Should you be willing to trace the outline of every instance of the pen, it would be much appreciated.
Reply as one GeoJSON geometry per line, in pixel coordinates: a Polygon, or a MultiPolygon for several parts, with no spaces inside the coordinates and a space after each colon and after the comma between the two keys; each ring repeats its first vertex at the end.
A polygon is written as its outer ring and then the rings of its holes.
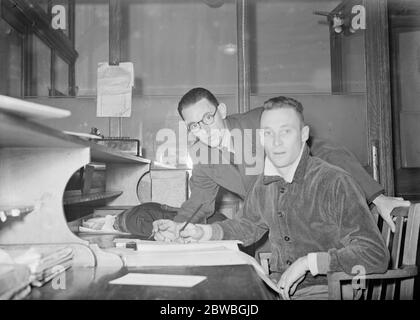
{"type": "Polygon", "coordinates": [[[204,204],[200,204],[200,205],[190,217],[186,222],[183,227],[179,230],[179,234],[181,233],[192,220],[199,211],[203,205],[204,204]]]}

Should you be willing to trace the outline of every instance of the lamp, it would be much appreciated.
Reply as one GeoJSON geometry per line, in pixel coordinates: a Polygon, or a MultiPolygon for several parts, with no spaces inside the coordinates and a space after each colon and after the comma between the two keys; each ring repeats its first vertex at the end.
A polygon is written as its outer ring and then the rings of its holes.
{"type": "Polygon", "coordinates": [[[336,33],[341,33],[343,30],[344,20],[342,15],[338,14],[333,14],[329,12],[321,11],[314,11],[313,14],[317,15],[326,16],[327,18],[328,24],[330,24],[336,33]]]}

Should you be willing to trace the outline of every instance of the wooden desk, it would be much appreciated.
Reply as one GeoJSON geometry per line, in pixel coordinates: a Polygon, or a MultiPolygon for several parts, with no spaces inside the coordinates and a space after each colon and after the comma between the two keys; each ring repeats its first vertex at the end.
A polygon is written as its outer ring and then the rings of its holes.
{"type": "Polygon", "coordinates": [[[236,265],[230,266],[174,267],[136,268],[123,268],[117,271],[108,267],[86,268],[77,267],[69,270],[66,274],[66,290],[54,290],[51,282],[40,288],[33,288],[27,299],[70,299],[145,300],[207,300],[211,299],[218,300],[271,300],[276,299],[275,295],[259,278],[251,266],[247,265],[236,265]],[[123,276],[129,272],[178,274],[185,275],[201,275],[208,276],[206,280],[192,288],[145,286],[121,285],[110,285],[109,281],[123,276]]]}

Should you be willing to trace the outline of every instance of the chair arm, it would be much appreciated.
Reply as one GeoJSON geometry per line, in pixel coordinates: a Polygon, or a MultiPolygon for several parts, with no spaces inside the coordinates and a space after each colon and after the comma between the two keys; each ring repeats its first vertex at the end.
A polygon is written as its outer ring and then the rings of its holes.
{"type": "Polygon", "coordinates": [[[390,279],[407,278],[416,276],[418,272],[416,265],[404,265],[397,269],[391,269],[382,274],[378,273],[374,274],[361,275],[360,273],[356,275],[356,274],[352,275],[344,272],[332,272],[328,273],[328,280],[333,282],[351,280],[356,276],[360,277],[363,276],[365,280],[374,279],[390,279]]]}

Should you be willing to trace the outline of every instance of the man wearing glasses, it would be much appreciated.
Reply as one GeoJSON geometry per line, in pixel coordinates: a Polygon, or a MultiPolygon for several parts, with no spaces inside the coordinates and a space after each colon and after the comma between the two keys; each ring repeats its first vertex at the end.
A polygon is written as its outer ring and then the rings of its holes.
{"type": "MultiPolygon", "coordinates": [[[[242,114],[227,115],[227,106],[223,103],[219,103],[215,96],[205,88],[194,88],[186,93],[181,99],[178,105],[178,112],[187,125],[188,130],[197,140],[190,150],[191,157],[195,160],[190,181],[191,194],[189,199],[182,204],[181,208],[173,208],[155,203],[146,203],[128,210],[118,215],[116,219],[108,217],[105,222],[105,226],[100,222],[99,227],[103,229],[113,229],[138,235],[144,237],[151,237],[153,220],[168,219],[178,222],[185,222],[194,214],[191,223],[206,223],[221,220],[225,217],[215,212],[216,197],[221,187],[237,195],[243,200],[258,176],[263,170],[264,156],[256,131],[260,126],[260,120],[263,108],[259,107],[242,114]],[[243,136],[241,141],[232,137],[243,136]],[[207,156],[203,156],[204,151],[208,152],[207,156]]],[[[369,204],[375,204],[380,214],[394,231],[395,227],[390,215],[393,208],[401,206],[409,206],[409,202],[399,198],[388,197],[383,194],[384,190],[364,169],[354,156],[347,149],[311,137],[309,144],[311,154],[345,170],[359,183],[369,204]]],[[[97,228],[94,223],[87,226],[97,228]]]]}

